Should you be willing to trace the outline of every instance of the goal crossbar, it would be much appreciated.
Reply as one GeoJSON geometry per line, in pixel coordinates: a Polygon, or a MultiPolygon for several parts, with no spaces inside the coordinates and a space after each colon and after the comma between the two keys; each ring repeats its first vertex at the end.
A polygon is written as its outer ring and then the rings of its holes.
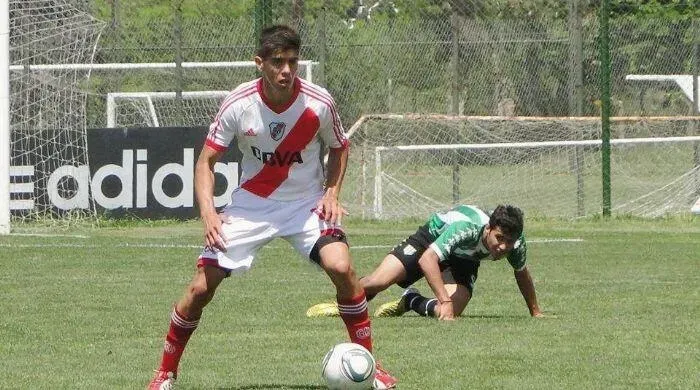
{"type": "MultiPolygon", "coordinates": [[[[571,141],[551,141],[529,142],[501,143],[469,144],[445,144],[423,145],[383,146],[378,146],[374,149],[380,151],[389,150],[452,150],[475,149],[494,149],[507,148],[511,149],[526,148],[533,148],[559,146],[595,146],[603,144],[601,140],[573,140],[571,141]]],[[[700,136],[683,136],[685,137],[641,138],[611,139],[610,145],[631,144],[658,143],[685,142],[700,141],[700,136]]]]}
{"type": "MultiPolygon", "coordinates": [[[[46,64],[24,65],[10,65],[9,71],[30,71],[34,70],[41,71],[66,70],[113,70],[148,69],[170,69],[178,67],[178,63],[172,62],[167,63],[97,63],[91,64],[87,63],[83,64],[46,64]]],[[[179,66],[183,68],[225,68],[250,67],[253,61],[229,61],[227,62],[181,62],[179,66]]],[[[306,60],[300,60],[298,64],[306,68],[318,65],[318,61],[306,60]]]]}
{"type": "MultiPolygon", "coordinates": [[[[360,117],[348,130],[348,137],[350,137],[366,122],[373,120],[443,120],[459,122],[460,121],[492,121],[496,122],[500,121],[523,122],[548,121],[570,121],[593,122],[600,121],[601,117],[544,117],[522,116],[471,116],[436,114],[367,114],[360,117]]],[[[611,117],[610,121],[616,123],[651,122],[662,121],[698,121],[700,118],[696,116],[626,116],[624,117],[611,117]]]]}

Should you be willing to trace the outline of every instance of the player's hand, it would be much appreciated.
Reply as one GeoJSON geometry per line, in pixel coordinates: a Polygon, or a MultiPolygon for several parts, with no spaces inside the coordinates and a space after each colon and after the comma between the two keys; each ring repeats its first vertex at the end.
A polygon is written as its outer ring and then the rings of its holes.
{"type": "Polygon", "coordinates": [[[551,318],[557,318],[557,316],[555,314],[551,313],[546,313],[539,311],[531,313],[531,316],[534,318],[541,318],[539,319],[546,318],[544,319],[551,318]]]}
{"type": "Polygon", "coordinates": [[[321,218],[333,225],[341,225],[342,215],[348,215],[348,213],[342,206],[337,197],[327,191],[318,202],[316,208],[319,213],[321,218]]]}
{"type": "Polygon", "coordinates": [[[441,302],[438,307],[439,307],[438,319],[442,321],[451,321],[455,320],[454,313],[453,305],[452,301],[444,301],[446,302],[441,302]]]}
{"type": "Polygon", "coordinates": [[[223,233],[222,222],[226,220],[226,217],[222,214],[218,214],[214,212],[202,216],[202,221],[204,225],[205,245],[206,247],[215,248],[223,252],[226,252],[226,238],[223,233]]]}

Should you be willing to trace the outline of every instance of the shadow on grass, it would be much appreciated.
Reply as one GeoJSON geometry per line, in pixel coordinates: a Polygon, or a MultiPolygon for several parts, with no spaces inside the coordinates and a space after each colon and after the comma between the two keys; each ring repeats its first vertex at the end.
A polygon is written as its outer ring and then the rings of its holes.
{"type": "Polygon", "coordinates": [[[324,386],[314,385],[300,385],[278,384],[254,384],[252,385],[248,385],[236,387],[222,387],[217,390],[253,390],[276,389],[302,389],[307,390],[324,389],[328,388],[324,386]]]}
{"type": "MultiPolygon", "coordinates": [[[[478,319],[504,319],[508,318],[513,319],[530,319],[533,317],[521,315],[504,315],[486,314],[481,315],[463,315],[460,317],[464,317],[478,319]]],[[[540,319],[555,319],[559,318],[557,314],[553,312],[546,312],[540,319]]]]}
{"type": "Polygon", "coordinates": [[[497,319],[514,318],[512,319],[521,318],[528,318],[530,317],[525,317],[522,315],[511,315],[489,314],[479,314],[481,315],[472,314],[464,315],[464,314],[459,317],[465,318],[486,319],[497,319]]]}

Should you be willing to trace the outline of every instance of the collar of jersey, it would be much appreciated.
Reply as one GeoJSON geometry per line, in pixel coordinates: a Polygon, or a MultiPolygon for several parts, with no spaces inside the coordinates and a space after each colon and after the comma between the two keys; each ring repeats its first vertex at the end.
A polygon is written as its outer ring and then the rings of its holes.
{"type": "Polygon", "coordinates": [[[300,91],[301,83],[296,76],[293,82],[294,84],[293,89],[293,93],[291,97],[288,102],[283,105],[275,105],[270,102],[264,93],[263,82],[262,76],[258,81],[257,86],[257,90],[263,102],[269,109],[278,114],[280,114],[287,110],[296,100],[300,91]]]}

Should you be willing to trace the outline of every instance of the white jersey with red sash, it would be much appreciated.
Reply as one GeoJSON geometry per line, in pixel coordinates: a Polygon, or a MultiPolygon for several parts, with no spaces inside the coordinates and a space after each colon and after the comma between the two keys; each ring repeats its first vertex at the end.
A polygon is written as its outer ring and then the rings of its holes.
{"type": "Polygon", "coordinates": [[[260,197],[283,201],[290,201],[315,195],[322,191],[323,181],[323,168],[320,161],[321,140],[331,148],[345,148],[349,145],[334,102],[328,91],[323,88],[297,77],[294,82],[294,89],[292,97],[287,105],[273,110],[263,94],[261,78],[240,85],[227,96],[209,130],[205,145],[224,152],[235,136],[242,155],[242,170],[240,187],[260,197]]]}

